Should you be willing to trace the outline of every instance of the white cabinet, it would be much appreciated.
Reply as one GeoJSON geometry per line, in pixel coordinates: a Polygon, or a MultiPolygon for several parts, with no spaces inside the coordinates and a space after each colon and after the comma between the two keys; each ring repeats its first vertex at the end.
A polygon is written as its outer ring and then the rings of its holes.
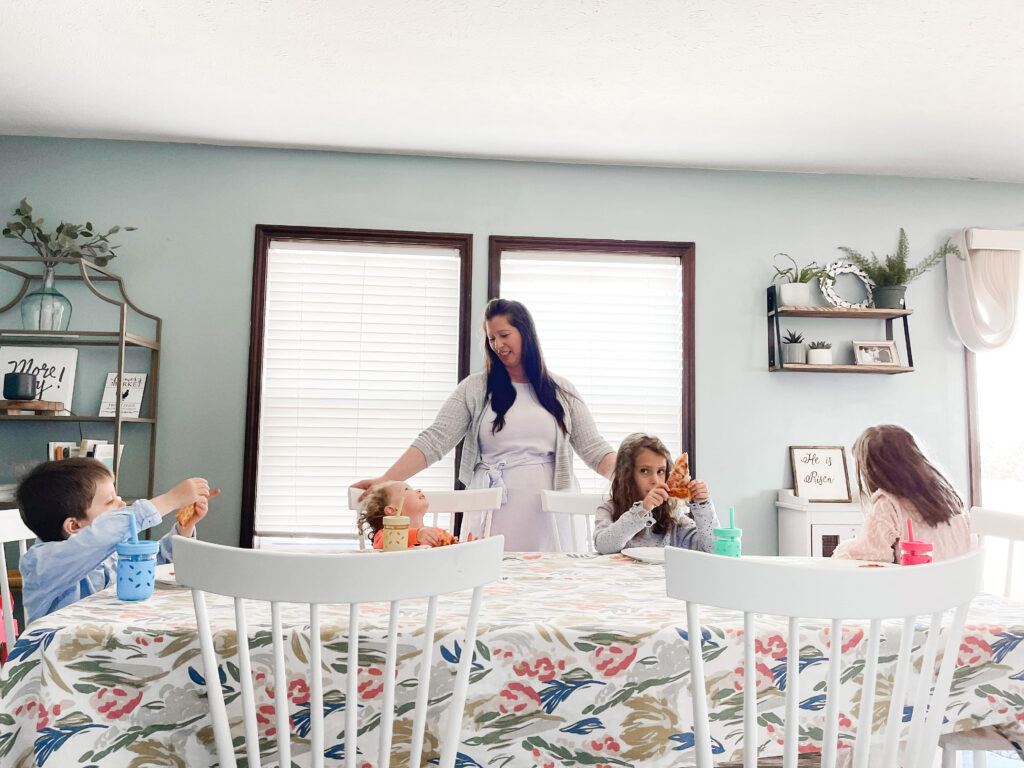
{"type": "Polygon", "coordinates": [[[793,495],[792,489],[780,489],[776,505],[778,509],[779,556],[804,556],[825,557],[830,556],[836,545],[855,536],[859,529],[863,518],[859,503],[809,502],[793,495]]]}

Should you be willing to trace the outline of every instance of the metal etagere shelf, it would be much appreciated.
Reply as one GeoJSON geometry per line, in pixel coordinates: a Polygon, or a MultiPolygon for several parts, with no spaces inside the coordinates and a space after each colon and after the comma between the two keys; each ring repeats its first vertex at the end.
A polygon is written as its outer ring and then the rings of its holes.
{"type": "MultiPolygon", "coordinates": [[[[123,417],[120,398],[116,399],[114,416],[54,415],[43,414],[27,415],[0,415],[0,421],[105,423],[113,425],[114,473],[117,479],[120,468],[120,452],[123,424],[148,424],[149,434],[147,495],[152,495],[154,482],[160,351],[162,324],[161,318],[142,310],[131,301],[126,292],[123,279],[118,275],[85,259],[49,260],[57,266],[64,265],[64,272],[53,276],[56,281],[80,281],[97,298],[116,307],[119,317],[117,330],[88,330],[46,331],[0,328],[0,345],[91,347],[115,347],[116,351],[118,381],[125,375],[125,350],[132,347],[149,350],[150,357],[147,384],[147,412],[139,417],[123,417]],[[154,331],[152,339],[128,331],[129,319],[140,322],[133,314],[152,323],[154,331]],[[112,285],[114,289],[105,291],[99,287],[112,285]]],[[[32,281],[41,281],[48,260],[37,256],[0,256],[0,269],[22,280],[13,298],[0,307],[0,315],[15,307],[27,294],[32,281]]],[[[70,413],[71,402],[66,406],[70,413]]]]}

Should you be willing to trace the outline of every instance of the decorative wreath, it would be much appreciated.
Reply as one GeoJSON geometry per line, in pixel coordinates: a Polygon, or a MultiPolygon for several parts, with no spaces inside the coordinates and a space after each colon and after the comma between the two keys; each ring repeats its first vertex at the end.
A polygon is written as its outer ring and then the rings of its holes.
{"type": "Polygon", "coordinates": [[[822,295],[832,306],[846,308],[866,308],[873,307],[872,290],[875,284],[861,268],[853,264],[842,262],[835,262],[825,267],[824,274],[819,281],[822,295]],[[836,278],[842,274],[851,274],[858,278],[864,285],[868,296],[859,303],[852,303],[840,297],[835,290],[836,278]]]}

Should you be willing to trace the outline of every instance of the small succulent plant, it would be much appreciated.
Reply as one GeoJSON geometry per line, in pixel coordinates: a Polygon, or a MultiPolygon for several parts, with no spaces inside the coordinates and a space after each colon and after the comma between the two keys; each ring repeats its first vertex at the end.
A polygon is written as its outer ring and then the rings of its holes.
{"type": "Polygon", "coordinates": [[[783,338],[783,343],[790,344],[799,344],[803,342],[804,338],[803,334],[797,333],[791,330],[787,329],[786,334],[783,338]]]}
{"type": "Polygon", "coordinates": [[[816,340],[809,343],[809,349],[831,349],[832,345],[829,341],[816,340]]]}

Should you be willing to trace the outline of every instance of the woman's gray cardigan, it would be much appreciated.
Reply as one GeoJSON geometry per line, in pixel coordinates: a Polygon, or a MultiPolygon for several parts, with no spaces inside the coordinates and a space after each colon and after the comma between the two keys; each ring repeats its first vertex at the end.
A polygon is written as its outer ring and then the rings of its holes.
{"type": "MultiPolygon", "coordinates": [[[[441,407],[433,424],[421,432],[411,444],[423,453],[428,466],[442,458],[461,440],[465,438],[458,478],[469,488],[479,457],[479,434],[487,409],[486,372],[471,374],[461,381],[455,391],[441,407]]],[[[568,441],[560,428],[556,429],[554,490],[573,490],[572,451],[576,451],[588,466],[596,471],[601,459],[614,450],[601,436],[586,405],[568,380],[552,374],[552,378],[561,390],[557,396],[565,411],[564,419],[568,434],[568,441]]]]}

